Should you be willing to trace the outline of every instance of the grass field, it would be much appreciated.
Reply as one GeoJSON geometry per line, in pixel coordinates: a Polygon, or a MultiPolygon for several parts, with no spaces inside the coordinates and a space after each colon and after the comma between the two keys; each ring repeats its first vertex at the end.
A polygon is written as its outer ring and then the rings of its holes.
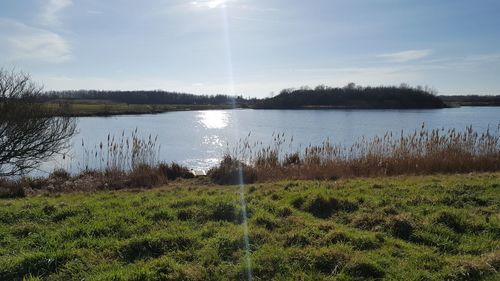
{"type": "MultiPolygon", "coordinates": [[[[287,181],[249,185],[245,186],[251,256],[251,272],[254,280],[358,280],[373,279],[396,280],[499,280],[500,260],[500,173],[394,177],[330,181],[287,181]]],[[[245,280],[246,275],[244,236],[238,186],[217,186],[200,179],[171,182],[168,186],[147,190],[135,190],[38,196],[15,199],[0,199],[0,280],[133,280],[245,280]]]]}
{"type": "Polygon", "coordinates": [[[48,107],[55,110],[62,109],[65,115],[72,116],[105,116],[114,115],[137,114],[146,114],[159,113],[173,111],[202,110],[217,109],[228,109],[232,108],[231,106],[219,105],[181,105],[159,104],[154,105],[144,104],[133,104],[109,102],[75,101],[76,102],[62,103],[47,103],[48,107]]]}

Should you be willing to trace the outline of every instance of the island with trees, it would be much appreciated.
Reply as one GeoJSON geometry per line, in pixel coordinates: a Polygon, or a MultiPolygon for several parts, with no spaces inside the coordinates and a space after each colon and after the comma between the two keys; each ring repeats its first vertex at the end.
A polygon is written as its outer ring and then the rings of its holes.
{"type": "Polygon", "coordinates": [[[298,89],[286,89],[281,91],[279,95],[257,101],[252,107],[260,109],[426,109],[443,108],[447,106],[440,98],[436,97],[432,89],[419,87],[414,88],[404,84],[398,87],[392,86],[366,87],[357,86],[352,82],[345,87],[341,88],[336,88],[320,85],[313,89],[307,87],[303,87],[298,89]]]}

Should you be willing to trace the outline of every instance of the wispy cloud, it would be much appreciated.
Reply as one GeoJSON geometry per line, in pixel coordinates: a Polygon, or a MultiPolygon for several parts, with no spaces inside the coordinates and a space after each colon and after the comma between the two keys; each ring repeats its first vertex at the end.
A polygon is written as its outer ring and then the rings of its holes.
{"type": "Polygon", "coordinates": [[[388,61],[395,62],[405,62],[412,61],[424,58],[429,56],[432,52],[432,50],[426,49],[422,50],[408,50],[399,52],[383,54],[377,56],[377,57],[387,59],[388,61]]]}
{"type": "Polygon", "coordinates": [[[42,25],[49,26],[57,26],[61,24],[60,19],[60,13],[66,8],[72,4],[72,0],[49,0],[46,4],[42,9],[42,11],[40,15],[40,22],[42,25]]]}
{"type": "Polygon", "coordinates": [[[45,1],[37,17],[37,27],[14,20],[0,18],[0,60],[7,62],[29,61],[51,63],[63,63],[72,59],[70,45],[67,40],[51,29],[61,26],[60,16],[63,10],[72,4],[72,0],[49,0],[45,1]]]}
{"type": "Polygon", "coordinates": [[[4,20],[0,19],[0,60],[13,62],[18,61],[24,61],[28,60],[52,63],[60,63],[65,62],[71,59],[71,55],[69,43],[62,37],[55,33],[50,31],[32,27],[12,20],[4,20]]]}
{"type": "Polygon", "coordinates": [[[484,63],[500,62],[500,53],[492,53],[494,54],[489,54],[475,55],[469,56],[465,58],[466,63],[467,62],[484,63]]]}

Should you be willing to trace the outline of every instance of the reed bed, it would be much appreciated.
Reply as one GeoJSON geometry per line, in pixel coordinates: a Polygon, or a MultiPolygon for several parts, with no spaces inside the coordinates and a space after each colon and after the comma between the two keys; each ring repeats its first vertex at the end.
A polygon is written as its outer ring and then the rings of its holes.
{"type": "Polygon", "coordinates": [[[176,163],[169,164],[158,160],[158,156],[160,152],[161,146],[158,142],[158,137],[150,135],[142,139],[136,128],[128,137],[124,130],[119,136],[108,134],[106,142],[101,142],[90,149],[86,147],[82,139],[83,156],[82,157],[84,165],[81,173],[73,178],[90,178],[94,186],[98,189],[113,189],[143,187],[151,187],[165,184],[170,180],[174,180],[178,178],[189,178],[194,177],[188,168],[176,163]]]}
{"type": "Polygon", "coordinates": [[[85,141],[81,143],[83,149],[82,162],[77,164],[81,167],[78,174],[72,174],[63,169],[54,170],[47,178],[35,178],[25,177],[17,179],[0,179],[0,198],[7,197],[22,197],[29,194],[50,193],[56,193],[76,191],[116,190],[126,188],[149,188],[165,184],[169,181],[181,178],[192,178],[194,174],[186,167],[173,162],[169,164],[158,160],[158,156],[161,146],[157,144],[158,138],[150,135],[145,138],[141,138],[136,128],[128,137],[124,131],[117,137],[108,133],[107,141],[101,142],[91,148],[86,147],[85,141]]]}
{"type": "Polygon", "coordinates": [[[88,148],[83,140],[81,144],[83,153],[82,158],[83,163],[79,163],[83,170],[86,171],[91,169],[129,171],[141,166],[152,166],[156,165],[158,161],[157,156],[161,150],[161,145],[157,145],[158,137],[150,135],[144,139],[140,137],[137,128],[131,133],[130,137],[126,135],[124,130],[119,137],[114,135],[108,134],[107,141],[98,143],[92,148],[88,148]]]}
{"type": "Polygon", "coordinates": [[[209,175],[216,181],[220,183],[236,183],[238,174],[233,170],[242,170],[246,181],[260,181],[284,179],[333,179],[341,177],[372,176],[386,176],[408,174],[458,173],[496,171],[500,170],[500,123],[496,129],[489,128],[485,131],[480,133],[471,126],[466,127],[463,131],[452,129],[427,129],[424,123],[420,129],[409,133],[402,131],[398,133],[388,132],[383,135],[370,138],[361,138],[349,146],[333,143],[329,140],[325,140],[321,145],[309,145],[303,149],[299,149],[292,153],[288,152],[293,145],[293,138],[286,137],[284,133],[273,134],[273,144],[265,146],[260,142],[250,142],[250,135],[243,139],[232,149],[227,152],[219,166],[210,170],[209,175]]]}

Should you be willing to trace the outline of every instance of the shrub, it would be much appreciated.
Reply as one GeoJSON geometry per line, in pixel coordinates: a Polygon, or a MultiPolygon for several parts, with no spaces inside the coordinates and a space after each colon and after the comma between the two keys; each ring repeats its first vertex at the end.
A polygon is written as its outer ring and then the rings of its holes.
{"type": "Polygon", "coordinates": [[[175,180],[179,178],[192,178],[195,176],[194,175],[187,167],[180,165],[176,163],[171,163],[170,165],[166,163],[159,163],[158,168],[163,175],[167,177],[168,180],[175,180]]]}
{"type": "Polygon", "coordinates": [[[49,179],[50,178],[58,180],[68,180],[71,178],[71,174],[67,171],[63,169],[56,169],[49,175],[49,179]]]}
{"type": "Polygon", "coordinates": [[[28,187],[33,190],[40,190],[47,186],[48,184],[48,179],[44,178],[38,178],[24,177],[21,179],[21,183],[25,186],[28,187]]]}
{"type": "Polygon", "coordinates": [[[16,198],[25,197],[26,193],[25,189],[23,185],[20,181],[15,181],[3,179],[0,178],[0,198],[16,198]]]}
{"type": "Polygon", "coordinates": [[[219,184],[238,184],[242,183],[249,184],[255,182],[257,177],[257,174],[255,169],[247,165],[242,162],[235,159],[228,155],[225,155],[223,159],[219,165],[209,170],[207,174],[213,181],[219,184]]]}
{"type": "Polygon", "coordinates": [[[160,167],[141,164],[136,166],[131,171],[126,171],[115,168],[108,168],[103,171],[87,170],[73,177],[63,170],[56,170],[47,178],[24,178],[15,181],[13,180],[0,179],[0,198],[5,197],[21,197],[28,193],[32,194],[41,193],[52,193],[82,191],[115,190],[129,188],[149,188],[161,185],[167,183],[167,178],[160,169],[160,167]]]}
{"type": "Polygon", "coordinates": [[[130,185],[133,187],[145,187],[149,188],[157,185],[166,183],[167,181],[166,177],[159,172],[156,168],[146,165],[137,165],[129,174],[130,185]]]}
{"type": "Polygon", "coordinates": [[[108,168],[103,172],[96,171],[96,174],[89,174],[89,178],[94,179],[98,179],[97,183],[100,190],[101,189],[120,189],[128,187],[130,183],[128,179],[128,175],[124,171],[114,168],[108,168]]]}

